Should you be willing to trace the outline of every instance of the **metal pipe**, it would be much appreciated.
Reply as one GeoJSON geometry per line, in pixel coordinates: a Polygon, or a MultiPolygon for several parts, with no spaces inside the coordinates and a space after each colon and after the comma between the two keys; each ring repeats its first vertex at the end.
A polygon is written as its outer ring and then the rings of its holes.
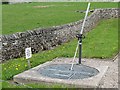
{"type": "Polygon", "coordinates": [[[85,24],[86,19],[89,11],[90,5],[90,3],[88,3],[88,5],[84,19],[82,26],[82,28],[79,35],[78,34],[79,46],[79,64],[81,64],[82,52],[82,44],[83,32],[85,24]]]}
{"type": "Polygon", "coordinates": [[[80,33],[80,34],[77,35],[78,39],[78,43],[76,49],[72,63],[70,70],[74,70],[73,69],[75,58],[79,47],[79,62],[77,63],[81,64],[82,50],[82,44],[83,32],[86,19],[89,11],[90,5],[90,3],[88,3],[88,5],[84,19],[80,33]]]}

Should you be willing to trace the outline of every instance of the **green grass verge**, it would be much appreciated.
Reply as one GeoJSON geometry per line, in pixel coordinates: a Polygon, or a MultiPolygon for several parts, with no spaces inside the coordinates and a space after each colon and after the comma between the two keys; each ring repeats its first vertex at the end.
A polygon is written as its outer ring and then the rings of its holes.
{"type": "Polygon", "coordinates": [[[116,52],[118,52],[118,19],[111,19],[107,20],[104,20],[99,23],[96,28],[91,31],[92,32],[87,33],[87,37],[86,38],[83,42],[83,57],[92,58],[90,57],[95,58],[110,58],[114,56],[115,56],[116,52]]]}
{"type": "MultiPolygon", "coordinates": [[[[54,89],[55,87],[55,89],[59,88],[57,89],[62,88],[66,88],[66,90],[67,90],[68,86],[67,85],[57,84],[43,84],[45,83],[37,84],[39,83],[26,84],[22,85],[24,84],[18,84],[6,82],[3,82],[2,84],[2,88],[23,88],[23,90],[25,88],[30,88],[32,90],[33,87],[33,89],[34,90],[35,90],[34,88],[38,88],[36,90],[40,90],[43,88],[50,88],[54,89]]],[[[73,85],[73,87],[74,87],[74,86],[73,85]]],[[[25,89],[26,90],[28,89],[25,89]]]]}
{"type": "MultiPolygon", "coordinates": [[[[110,19],[108,20],[104,20],[99,23],[97,27],[88,33],[87,32],[86,37],[83,41],[83,49],[82,56],[88,58],[110,58],[114,56],[118,53],[118,19],[110,19]]],[[[45,62],[53,59],[57,57],[73,57],[77,42],[77,39],[75,39],[71,41],[55,48],[56,49],[41,52],[33,55],[34,56],[30,59],[32,67],[34,67],[45,62]]],[[[11,60],[7,62],[2,64],[3,70],[3,76],[2,76],[4,80],[7,80],[12,79],[13,76],[28,69],[27,62],[25,58],[19,58],[17,59],[11,60]]]]}
{"type": "MultiPolygon", "coordinates": [[[[20,4],[6,5],[2,5],[2,33],[5,34],[11,34],[17,32],[22,32],[28,30],[29,30],[40,27],[48,27],[52,26],[61,25],[68,23],[77,21],[84,18],[84,13],[78,13],[74,11],[79,10],[86,10],[87,4],[86,2],[67,2],[46,2],[42,3],[36,2],[38,3],[28,3],[20,4]],[[39,6],[48,6],[47,8],[40,8],[39,6]],[[37,9],[35,6],[37,6],[39,7],[37,9]]],[[[91,9],[100,8],[116,8],[118,7],[118,3],[111,3],[109,2],[105,3],[95,2],[97,3],[93,2],[91,4],[91,9]]]]}
{"type": "Polygon", "coordinates": [[[2,82],[2,88],[27,88],[27,86],[25,86],[14,84],[6,82],[2,82]]]}

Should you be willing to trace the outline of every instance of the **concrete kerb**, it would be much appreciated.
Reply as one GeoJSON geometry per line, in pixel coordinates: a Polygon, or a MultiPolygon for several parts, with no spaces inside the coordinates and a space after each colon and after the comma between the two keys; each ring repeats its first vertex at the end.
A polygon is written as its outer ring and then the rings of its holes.
{"type": "MultiPolygon", "coordinates": [[[[98,85],[102,83],[101,80],[102,78],[105,74],[108,68],[106,61],[102,61],[91,59],[83,59],[82,62],[84,65],[90,66],[97,69],[98,71],[99,69],[99,74],[98,74],[95,76],[88,78],[83,79],[67,80],[52,78],[40,75],[41,74],[37,71],[41,68],[48,65],[55,64],[71,64],[73,58],[57,58],[52,61],[47,62],[31,69],[20,74],[14,76],[14,81],[20,83],[31,83],[29,82],[39,83],[43,82],[44,83],[55,83],[64,84],[68,85],[72,87],[72,86],[86,88],[96,88],[100,86],[98,85]],[[100,64],[101,63],[103,64],[100,64]]],[[[77,61],[79,59],[76,59],[76,63],[77,61]]]]}

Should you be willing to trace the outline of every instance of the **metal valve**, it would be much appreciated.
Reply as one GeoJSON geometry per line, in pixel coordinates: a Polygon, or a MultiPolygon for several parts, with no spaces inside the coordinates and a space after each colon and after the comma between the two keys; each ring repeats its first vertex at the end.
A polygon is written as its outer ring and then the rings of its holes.
{"type": "Polygon", "coordinates": [[[82,34],[78,34],[75,36],[79,39],[77,40],[83,39],[86,37],[82,34]]]}

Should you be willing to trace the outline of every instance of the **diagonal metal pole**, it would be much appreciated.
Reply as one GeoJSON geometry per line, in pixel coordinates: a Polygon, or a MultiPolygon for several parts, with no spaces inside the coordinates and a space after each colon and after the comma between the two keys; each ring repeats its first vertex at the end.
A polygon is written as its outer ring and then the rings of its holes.
{"type": "Polygon", "coordinates": [[[87,18],[90,6],[90,3],[88,3],[88,6],[86,12],[84,19],[82,26],[82,28],[80,32],[80,34],[83,34],[83,30],[85,25],[85,22],[87,18]]]}
{"type": "Polygon", "coordinates": [[[82,43],[83,33],[85,22],[86,21],[89,10],[90,6],[90,4],[89,2],[87,8],[86,12],[82,26],[80,33],[80,34],[77,35],[78,39],[78,41],[76,49],[74,56],[72,65],[71,66],[71,70],[73,70],[74,61],[79,47],[79,64],[81,64],[82,50],[82,43]]]}

